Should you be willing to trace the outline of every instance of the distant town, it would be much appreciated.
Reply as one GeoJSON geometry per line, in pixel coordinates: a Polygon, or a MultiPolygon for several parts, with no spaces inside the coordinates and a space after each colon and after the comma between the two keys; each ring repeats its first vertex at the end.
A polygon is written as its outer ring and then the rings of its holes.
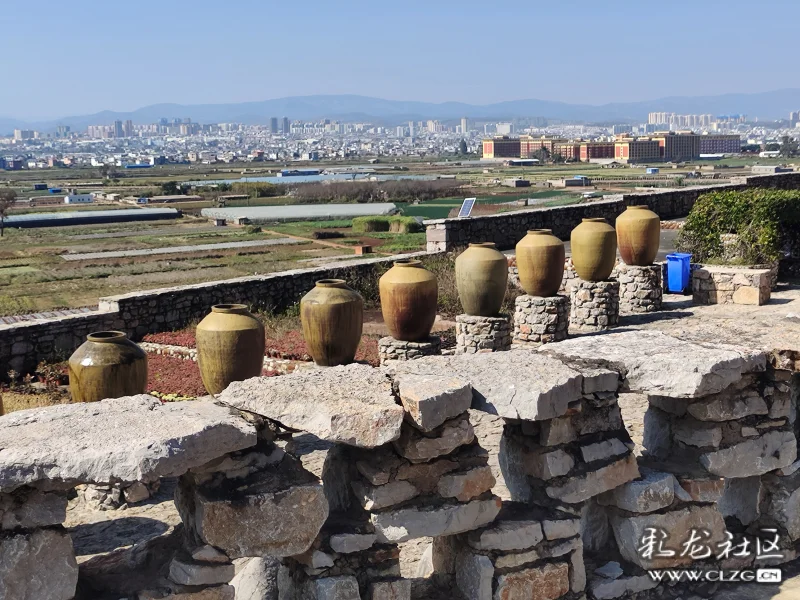
{"type": "Polygon", "coordinates": [[[682,115],[663,112],[649,113],[647,123],[586,125],[535,118],[496,122],[472,119],[411,121],[392,126],[332,120],[304,121],[272,116],[268,125],[248,125],[237,123],[197,123],[188,118],[163,118],[155,123],[140,124],[129,120],[88,126],[85,131],[74,131],[64,124],[49,132],[16,128],[11,136],[0,137],[0,169],[10,170],[109,166],[132,169],[168,164],[205,164],[273,161],[278,162],[360,159],[375,157],[406,159],[460,155],[485,159],[566,162],[603,162],[636,163],[713,158],[733,154],[766,152],[778,157],[785,138],[800,135],[800,111],[792,111],[786,120],[763,122],[740,115],[715,116],[708,114],[682,115]]]}

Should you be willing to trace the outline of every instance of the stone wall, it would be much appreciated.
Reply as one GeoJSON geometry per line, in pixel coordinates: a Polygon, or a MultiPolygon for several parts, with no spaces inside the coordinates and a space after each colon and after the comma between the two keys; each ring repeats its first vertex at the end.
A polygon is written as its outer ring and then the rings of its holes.
{"type": "Polygon", "coordinates": [[[513,248],[529,229],[551,229],[557,237],[567,240],[572,229],[578,225],[583,218],[606,218],[611,224],[627,205],[646,205],[663,219],[670,219],[687,215],[700,195],[709,191],[745,189],[749,187],[788,189],[800,189],[800,173],[786,173],[775,175],[740,177],[732,179],[730,184],[707,186],[696,186],[660,192],[606,195],[602,201],[552,208],[536,209],[478,217],[429,220],[425,222],[427,226],[427,248],[429,252],[450,250],[476,242],[495,242],[500,249],[513,248]]]}
{"type": "Polygon", "coordinates": [[[770,301],[772,270],[710,265],[697,265],[692,271],[692,282],[693,302],[699,304],[727,304],[762,305],[770,301]]]}
{"type": "MultiPolygon", "coordinates": [[[[350,281],[358,277],[373,282],[376,287],[379,273],[391,266],[391,262],[402,256],[398,255],[390,258],[375,258],[349,261],[318,268],[294,270],[184,286],[136,292],[100,299],[99,310],[95,312],[12,324],[0,324],[0,365],[8,365],[0,370],[0,379],[11,369],[21,373],[32,372],[41,360],[65,360],[85,339],[89,332],[110,329],[124,331],[135,341],[140,340],[145,334],[178,329],[203,318],[214,304],[227,303],[244,303],[257,310],[281,311],[296,303],[313,287],[316,280],[328,278],[340,278],[350,281]]],[[[403,256],[429,256],[423,252],[403,256]]]]}

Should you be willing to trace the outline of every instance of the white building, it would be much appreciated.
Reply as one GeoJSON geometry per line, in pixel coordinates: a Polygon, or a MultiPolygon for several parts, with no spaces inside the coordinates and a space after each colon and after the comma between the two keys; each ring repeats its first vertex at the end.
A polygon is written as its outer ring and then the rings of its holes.
{"type": "Polygon", "coordinates": [[[64,201],[65,204],[84,204],[93,202],[93,194],[72,194],[65,196],[64,201]]]}

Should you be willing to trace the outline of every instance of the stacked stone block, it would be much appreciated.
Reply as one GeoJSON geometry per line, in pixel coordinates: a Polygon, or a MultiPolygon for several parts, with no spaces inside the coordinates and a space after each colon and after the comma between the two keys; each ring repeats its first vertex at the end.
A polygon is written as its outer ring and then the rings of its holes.
{"type": "Polygon", "coordinates": [[[692,282],[693,302],[699,304],[729,304],[762,305],[770,301],[773,273],[772,269],[741,268],[721,266],[697,265],[692,272],[692,282]]]}
{"type": "Polygon", "coordinates": [[[539,297],[527,295],[521,295],[515,301],[514,329],[513,340],[515,344],[536,346],[547,343],[566,339],[568,330],[570,307],[569,300],[566,296],[539,297]]]}
{"type": "Polygon", "coordinates": [[[577,280],[572,285],[570,292],[570,298],[571,302],[569,328],[574,331],[589,332],[603,331],[617,326],[619,321],[620,299],[620,283],[615,280],[596,282],[577,280]]]}
{"type": "Polygon", "coordinates": [[[638,266],[632,266],[624,264],[618,264],[616,268],[616,278],[620,285],[620,311],[630,313],[647,313],[661,310],[663,297],[662,269],[660,265],[638,266]]]}
{"type": "Polygon", "coordinates": [[[456,317],[456,328],[457,338],[455,354],[473,354],[479,352],[493,352],[509,350],[511,346],[511,320],[506,314],[493,317],[474,316],[463,314],[456,317]]]}
{"type": "Polygon", "coordinates": [[[413,342],[398,340],[390,336],[383,337],[379,341],[379,355],[381,364],[389,360],[413,360],[421,357],[441,354],[441,338],[431,334],[426,340],[413,342]]]}

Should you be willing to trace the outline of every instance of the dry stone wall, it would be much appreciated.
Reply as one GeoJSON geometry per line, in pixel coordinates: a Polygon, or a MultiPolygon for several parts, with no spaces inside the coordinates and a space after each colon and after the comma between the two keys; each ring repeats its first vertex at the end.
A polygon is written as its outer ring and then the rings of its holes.
{"type": "Polygon", "coordinates": [[[693,302],[700,304],[726,304],[759,305],[766,304],[770,300],[774,271],[770,269],[741,268],[725,266],[705,265],[696,265],[692,272],[692,282],[693,302]]]}
{"type": "Polygon", "coordinates": [[[686,216],[700,195],[709,191],[746,189],[750,187],[785,189],[800,189],[800,173],[786,173],[782,174],[733,178],[730,184],[688,187],[683,189],[648,193],[605,195],[603,201],[567,206],[476,217],[431,220],[427,221],[427,248],[429,252],[448,251],[476,242],[494,242],[500,250],[513,248],[529,229],[551,229],[556,236],[562,239],[568,239],[571,231],[585,218],[605,218],[612,224],[628,205],[646,205],[663,219],[686,216]]]}

